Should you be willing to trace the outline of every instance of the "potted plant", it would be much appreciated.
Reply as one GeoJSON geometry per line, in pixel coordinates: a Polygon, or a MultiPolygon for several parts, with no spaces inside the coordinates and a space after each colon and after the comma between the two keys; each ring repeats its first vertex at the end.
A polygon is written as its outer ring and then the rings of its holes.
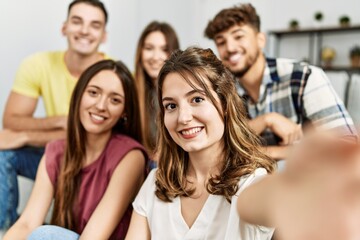
{"type": "Polygon", "coordinates": [[[299,27],[299,23],[296,19],[292,19],[289,23],[289,28],[292,30],[298,30],[299,27]]]}
{"type": "Polygon", "coordinates": [[[323,13],[319,11],[317,11],[316,13],[315,11],[314,17],[316,25],[316,26],[320,26],[322,21],[324,17],[323,13]]]}
{"type": "Polygon", "coordinates": [[[351,66],[354,67],[360,67],[360,46],[356,45],[350,49],[350,54],[351,66]]]}
{"type": "Polygon", "coordinates": [[[341,27],[348,27],[350,24],[350,18],[346,15],[344,15],[339,18],[339,23],[341,27]]]}

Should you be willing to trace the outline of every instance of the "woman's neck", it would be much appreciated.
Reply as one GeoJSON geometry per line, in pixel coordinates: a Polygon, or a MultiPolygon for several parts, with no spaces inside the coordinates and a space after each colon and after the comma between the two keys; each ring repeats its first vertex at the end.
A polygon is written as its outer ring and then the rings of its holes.
{"type": "Polygon", "coordinates": [[[223,154],[223,148],[215,150],[213,149],[207,149],[203,151],[199,152],[193,152],[189,153],[189,164],[187,172],[187,177],[196,179],[201,182],[206,182],[212,175],[219,174],[222,162],[223,154]]]}
{"type": "Polygon", "coordinates": [[[100,136],[98,135],[94,135],[88,134],[87,137],[87,141],[85,147],[86,153],[84,166],[90,165],[93,162],[98,159],[98,158],[104,150],[108,142],[111,137],[111,132],[100,136]]]}

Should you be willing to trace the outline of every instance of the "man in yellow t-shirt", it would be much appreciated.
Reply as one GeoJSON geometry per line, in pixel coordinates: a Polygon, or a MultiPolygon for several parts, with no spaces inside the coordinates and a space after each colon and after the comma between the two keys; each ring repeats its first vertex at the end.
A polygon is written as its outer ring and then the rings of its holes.
{"type": "Polygon", "coordinates": [[[3,117],[3,125],[4,129],[0,131],[0,230],[5,230],[13,224],[19,216],[16,211],[18,200],[17,174],[21,175],[31,179],[35,178],[37,168],[43,153],[45,144],[49,141],[65,137],[69,104],[71,95],[77,80],[83,71],[91,65],[108,57],[98,51],[99,45],[106,41],[106,34],[107,12],[103,3],[98,0],[74,0],[69,5],[67,18],[62,27],[62,34],[67,38],[68,46],[67,51],[37,53],[25,59],[18,69],[12,90],[7,100],[3,117]],[[35,118],[33,115],[37,105],[39,96],[43,98],[47,116],[43,118],[35,118]]]}

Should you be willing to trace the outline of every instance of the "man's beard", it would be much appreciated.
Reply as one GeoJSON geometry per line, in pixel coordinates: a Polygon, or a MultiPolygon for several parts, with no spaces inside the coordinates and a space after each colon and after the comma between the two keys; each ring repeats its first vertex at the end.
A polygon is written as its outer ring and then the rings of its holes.
{"type": "Polygon", "coordinates": [[[256,51],[255,56],[256,57],[252,57],[250,56],[246,62],[244,67],[243,68],[232,72],[236,78],[240,78],[244,76],[255,63],[258,59],[260,55],[260,51],[256,51]]]}
{"type": "Polygon", "coordinates": [[[243,69],[233,72],[233,73],[236,78],[240,78],[244,76],[248,71],[251,67],[250,63],[249,65],[248,63],[243,69]]]}

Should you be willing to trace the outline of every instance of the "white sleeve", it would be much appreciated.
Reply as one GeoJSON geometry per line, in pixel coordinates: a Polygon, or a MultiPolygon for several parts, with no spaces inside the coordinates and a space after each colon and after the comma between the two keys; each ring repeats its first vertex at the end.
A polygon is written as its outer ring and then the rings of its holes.
{"type": "Polygon", "coordinates": [[[239,190],[237,194],[236,195],[238,196],[240,192],[244,190],[247,187],[258,181],[267,175],[267,172],[265,168],[257,168],[252,174],[242,177],[241,178],[239,184],[239,190]]]}
{"type": "MultiPolygon", "coordinates": [[[[258,236],[262,239],[271,239],[272,236],[274,232],[274,228],[271,228],[259,225],[255,225],[249,224],[240,220],[240,228],[241,236],[245,239],[255,239],[257,235],[258,236]]],[[[241,191],[242,191],[249,186],[257,182],[263,178],[268,174],[266,170],[267,169],[261,168],[257,168],[254,173],[247,176],[242,177],[239,183],[239,190],[236,197],[233,197],[234,204],[232,204],[232,211],[236,212],[237,215],[237,198],[239,195],[241,191]]]]}

